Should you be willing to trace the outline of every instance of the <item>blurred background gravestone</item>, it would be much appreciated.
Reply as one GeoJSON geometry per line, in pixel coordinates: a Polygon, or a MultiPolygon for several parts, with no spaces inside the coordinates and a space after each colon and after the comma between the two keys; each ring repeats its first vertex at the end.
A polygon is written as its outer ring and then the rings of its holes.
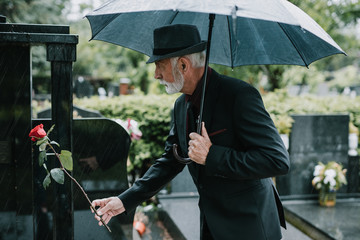
{"type": "Polygon", "coordinates": [[[197,194],[197,190],[195,185],[193,181],[189,171],[187,167],[185,167],[182,172],[179,173],[171,182],[171,189],[170,187],[171,194],[197,194]]]}
{"type": "MultiPolygon", "coordinates": [[[[276,185],[281,196],[291,196],[311,194],[316,194],[311,183],[313,176],[314,167],[320,162],[326,163],[330,161],[335,161],[342,164],[346,169],[348,165],[348,153],[349,115],[293,115],[294,122],[291,130],[289,151],[291,166],[290,171],[287,175],[276,178],[276,185]]],[[[346,186],[340,189],[341,192],[346,192],[346,186]]]]}

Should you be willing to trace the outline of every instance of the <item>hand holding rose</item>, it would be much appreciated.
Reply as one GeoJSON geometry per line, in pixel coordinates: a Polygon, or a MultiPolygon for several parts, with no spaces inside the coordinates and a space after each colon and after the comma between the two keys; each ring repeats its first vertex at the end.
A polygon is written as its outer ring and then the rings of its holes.
{"type": "Polygon", "coordinates": [[[100,206],[100,207],[97,211],[98,215],[95,214],[95,219],[99,221],[99,226],[102,226],[103,224],[101,221],[101,219],[107,224],[113,216],[119,215],[125,211],[125,209],[121,200],[117,197],[110,197],[108,198],[100,199],[92,201],[92,207],[91,209],[94,214],[93,208],[94,210],[96,206],[100,206]],[[99,215],[100,216],[102,217],[100,219],[99,215]]]}

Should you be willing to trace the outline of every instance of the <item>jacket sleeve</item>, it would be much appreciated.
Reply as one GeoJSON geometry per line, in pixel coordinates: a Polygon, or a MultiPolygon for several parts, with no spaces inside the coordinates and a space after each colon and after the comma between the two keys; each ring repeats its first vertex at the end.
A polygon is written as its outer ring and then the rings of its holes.
{"type": "Polygon", "coordinates": [[[258,91],[250,85],[239,89],[235,95],[234,106],[232,110],[233,124],[233,129],[235,136],[236,142],[233,147],[228,147],[217,145],[212,145],[209,151],[205,168],[208,175],[220,176],[235,179],[256,179],[276,176],[286,174],[289,170],[290,165],[288,153],[273,122],[265,108],[261,97],[258,91]]]}
{"type": "Polygon", "coordinates": [[[140,204],[144,201],[150,198],[160,191],[165,185],[175,177],[178,173],[182,171],[185,165],[177,162],[173,157],[172,148],[173,143],[176,143],[177,138],[176,135],[176,128],[173,120],[171,123],[171,129],[169,134],[165,143],[165,151],[161,158],[157,159],[155,163],[148,169],[144,176],[136,181],[133,186],[122,193],[118,196],[122,201],[127,212],[131,212],[140,204]]]}

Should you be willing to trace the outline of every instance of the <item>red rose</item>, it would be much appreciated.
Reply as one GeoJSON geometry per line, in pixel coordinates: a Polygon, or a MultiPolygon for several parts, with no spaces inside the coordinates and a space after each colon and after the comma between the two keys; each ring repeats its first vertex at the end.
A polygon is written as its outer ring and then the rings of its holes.
{"type": "Polygon", "coordinates": [[[37,141],[39,139],[44,138],[47,134],[43,128],[43,124],[39,124],[41,125],[38,125],[30,131],[29,136],[29,138],[30,136],[32,141],[37,141]]]}

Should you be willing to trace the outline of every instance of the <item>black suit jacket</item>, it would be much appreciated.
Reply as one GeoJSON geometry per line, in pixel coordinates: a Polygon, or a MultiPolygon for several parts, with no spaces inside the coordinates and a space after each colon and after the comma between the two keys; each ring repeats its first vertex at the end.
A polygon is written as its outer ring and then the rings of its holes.
{"type": "MultiPolygon", "coordinates": [[[[289,169],[289,157],[281,139],[269,115],[265,109],[259,92],[252,86],[242,81],[221,75],[212,70],[206,93],[203,120],[212,143],[205,166],[192,163],[188,165],[191,174],[199,193],[199,204],[202,220],[205,218],[214,239],[236,239],[238,235],[243,239],[259,240],[264,239],[281,239],[280,224],[286,227],[281,203],[275,188],[270,177],[286,174],[289,169]]],[[[173,119],[170,132],[165,145],[165,152],[147,172],[135,185],[119,196],[128,212],[135,209],[138,204],[156,194],[168,182],[183,170],[184,166],[175,160],[172,153],[172,146],[174,142],[180,146],[180,150],[183,155],[187,155],[186,124],[186,110],[185,95],[181,95],[175,102],[173,119]]]]}

